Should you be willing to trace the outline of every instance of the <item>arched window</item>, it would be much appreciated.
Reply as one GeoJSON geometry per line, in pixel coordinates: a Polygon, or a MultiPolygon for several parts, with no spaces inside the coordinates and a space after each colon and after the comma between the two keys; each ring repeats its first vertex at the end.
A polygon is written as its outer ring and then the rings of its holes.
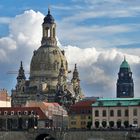
{"type": "Polygon", "coordinates": [[[98,128],[100,123],[98,122],[100,121],[95,121],[95,127],[98,128]]]}
{"type": "Polygon", "coordinates": [[[98,117],[99,115],[99,111],[97,110],[95,110],[95,117],[98,117]]]}
{"type": "Polygon", "coordinates": [[[103,110],[102,115],[104,117],[106,117],[106,110],[103,110]]]}
{"type": "Polygon", "coordinates": [[[24,86],[22,89],[23,93],[24,91],[24,86]]]}
{"type": "Polygon", "coordinates": [[[4,115],[7,115],[8,113],[8,111],[4,111],[4,115]]]}
{"type": "Polygon", "coordinates": [[[120,128],[121,126],[121,120],[118,120],[117,123],[117,128],[120,128]]]}
{"type": "Polygon", "coordinates": [[[121,110],[117,110],[117,116],[120,117],[121,117],[121,110]]]}
{"type": "Polygon", "coordinates": [[[128,109],[126,109],[125,111],[125,115],[127,118],[128,114],[128,109]]]}
{"type": "Polygon", "coordinates": [[[53,28],[53,37],[55,37],[55,28],[53,28]]]}
{"type": "Polygon", "coordinates": [[[124,125],[126,129],[127,128],[129,127],[129,121],[124,121],[124,125]]]}
{"type": "Polygon", "coordinates": [[[11,115],[14,115],[14,111],[11,111],[11,115]]]}
{"type": "Polygon", "coordinates": [[[109,125],[111,128],[114,127],[114,121],[110,121],[109,124],[109,125]]]}
{"type": "Polygon", "coordinates": [[[114,111],[112,110],[110,110],[110,116],[113,117],[114,115],[114,111]]]}
{"type": "Polygon", "coordinates": [[[137,116],[137,109],[135,107],[133,110],[133,116],[137,116]]]}
{"type": "Polygon", "coordinates": [[[106,120],[102,121],[102,126],[105,128],[107,126],[107,122],[105,121],[106,120]]]}
{"type": "Polygon", "coordinates": [[[48,29],[48,37],[50,37],[50,29],[48,29]]]}

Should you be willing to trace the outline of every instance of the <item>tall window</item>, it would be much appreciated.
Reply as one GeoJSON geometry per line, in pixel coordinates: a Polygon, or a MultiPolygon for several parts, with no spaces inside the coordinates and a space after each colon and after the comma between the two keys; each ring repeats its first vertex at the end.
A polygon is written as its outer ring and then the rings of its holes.
{"type": "Polygon", "coordinates": [[[98,117],[99,115],[99,111],[97,110],[95,110],[95,117],[98,117]]]}
{"type": "Polygon", "coordinates": [[[120,117],[121,117],[121,110],[117,110],[117,116],[120,117]]]}
{"type": "Polygon", "coordinates": [[[106,110],[103,110],[102,115],[104,117],[106,117],[106,110]]]}
{"type": "Polygon", "coordinates": [[[128,114],[128,109],[126,109],[125,111],[125,115],[127,118],[128,114]]]}
{"type": "Polygon", "coordinates": [[[137,108],[133,109],[133,116],[137,116],[137,109],[135,109],[137,108]]]}
{"type": "Polygon", "coordinates": [[[110,110],[110,116],[113,117],[114,115],[114,111],[112,110],[110,110]]]}

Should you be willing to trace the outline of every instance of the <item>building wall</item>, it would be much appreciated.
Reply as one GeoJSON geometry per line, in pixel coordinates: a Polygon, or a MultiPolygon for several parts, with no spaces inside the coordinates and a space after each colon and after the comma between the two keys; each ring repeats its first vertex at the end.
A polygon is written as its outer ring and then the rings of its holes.
{"type": "Polygon", "coordinates": [[[11,100],[7,101],[0,101],[0,107],[11,107],[11,100]]]}
{"type": "Polygon", "coordinates": [[[106,121],[107,123],[107,127],[109,126],[109,122],[112,121],[114,122],[114,127],[117,127],[117,121],[121,121],[121,126],[125,127],[124,126],[124,122],[127,121],[129,122],[129,125],[138,125],[139,128],[140,126],[140,106],[124,106],[126,107],[121,106],[119,107],[93,107],[92,110],[92,127],[95,128],[95,122],[98,121],[99,121],[100,125],[99,123],[99,127],[103,127],[102,124],[103,121],[106,121]],[[99,112],[99,116],[96,116],[95,113],[96,110],[100,111],[99,112]],[[115,111],[114,112],[114,116],[111,116],[110,113],[111,110],[115,111]],[[118,109],[119,110],[121,111],[121,115],[119,117],[117,113],[118,109]],[[128,110],[128,116],[125,116],[125,110],[128,110]],[[103,116],[103,110],[107,111],[106,112],[106,116],[103,116]],[[134,110],[138,110],[136,112],[138,113],[134,115],[134,110]]]}
{"type": "Polygon", "coordinates": [[[90,114],[76,114],[72,115],[73,114],[69,115],[69,127],[70,129],[74,128],[79,129],[86,129],[87,127],[88,122],[91,122],[92,120],[92,115],[90,114]]]}

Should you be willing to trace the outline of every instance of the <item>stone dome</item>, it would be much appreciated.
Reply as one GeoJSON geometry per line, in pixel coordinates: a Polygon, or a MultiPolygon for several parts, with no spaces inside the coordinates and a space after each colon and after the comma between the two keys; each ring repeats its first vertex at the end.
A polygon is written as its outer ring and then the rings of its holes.
{"type": "Polygon", "coordinates": [[[48,10],[48,14],[45,16],[43,24],[47,24],[45,23],[51,24],[55,22],[53,21],[55,21],[53,17],[50,13],[50,10],[48,10]]]}
{"type": "Polygon", "coordinates": [[[68,67],[67,61],[64,54],[64,51],[61,51],[59,47],[55,46],[56,47],[49,46],[43,45],[45,46],[41,46],[36,52],[35,50],[31,61],[30,68],[30,75],[31,85],[34,85],[38,81],[39,83],[44,82],[50,84],[50,86],[55,86],[57,85],[59,72],[61,65],[62,62],[66,71],[66,75],[67,75],[67,71],[68,67]]]}

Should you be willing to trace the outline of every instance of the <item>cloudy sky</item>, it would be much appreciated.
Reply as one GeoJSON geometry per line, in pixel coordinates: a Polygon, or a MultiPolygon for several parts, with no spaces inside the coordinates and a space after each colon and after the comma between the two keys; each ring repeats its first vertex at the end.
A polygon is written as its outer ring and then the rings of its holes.
{"type": "MultiPolygon", "coordinates": [[[[22,60],[26,72],[29,72],[30,66],[30,61],[34,50],[39,47],[42,35],[42,29],[41,25],[44,17],[47,13],[48,7],[50,5],[52,14],[55,19],[57,26],[57,35],[60,47],[66,51],[66,55],[69,63],[69,69],[73,71],[74,64],[77,63],[80,75],[81,82],[81,86],[86,96],[115,97],[116,95],[116,87],[117,75],[121,63],[125,56],[131,67],[135,86],[135,96],[140,98],[140,85],[139,87],[140,79],[140,29],[140,0],[68,0],[70,1],[62,0],[16,0],[1,0],[0,3],[0,88],[6,88],[10,95],[10,90],[15,87],[17,74],[7,74],[11,71],[18,71],[20,62],[22,60]]],[[[26,75],[27,78],[29,75],[26,75]]]]}

